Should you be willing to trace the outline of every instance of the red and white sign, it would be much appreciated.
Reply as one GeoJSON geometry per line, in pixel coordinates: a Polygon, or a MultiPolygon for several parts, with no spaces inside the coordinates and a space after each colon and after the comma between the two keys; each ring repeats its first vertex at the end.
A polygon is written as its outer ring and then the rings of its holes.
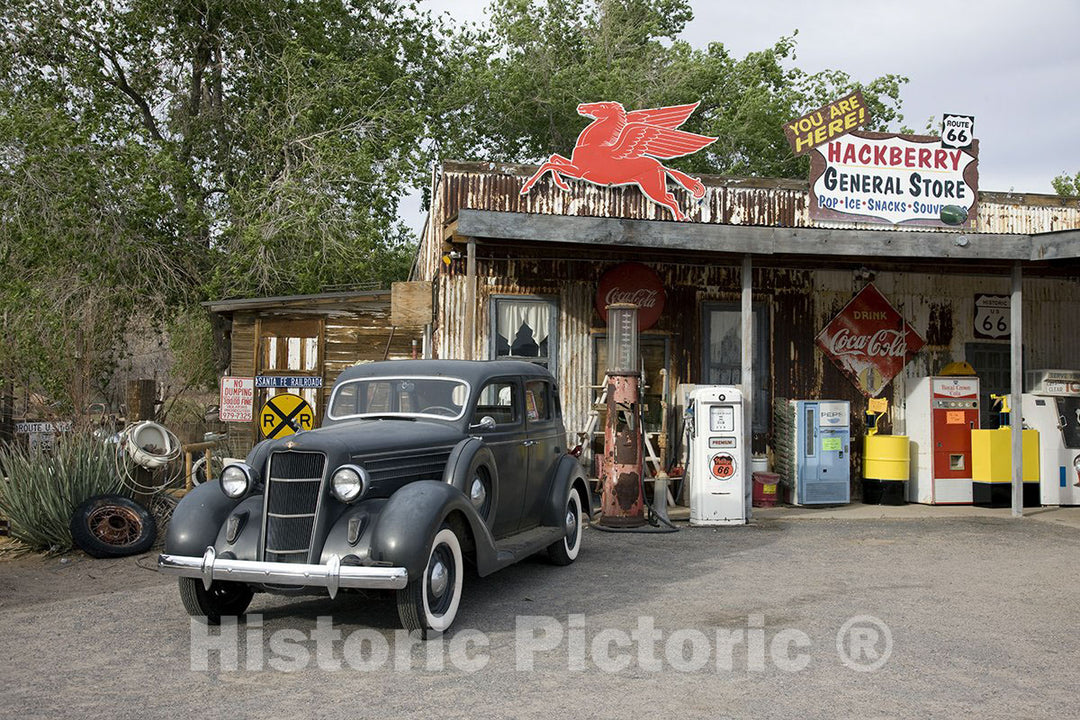
{"type": "Polygon", "coordinates": [[[817,336],[816,343],[866,396],[875,398],[906,364],[926,343],[872,283],[865,286],[817,336]]]}
{"type": "Polygon", "coordinates": [[[977,399],[979,394],[979,387],[978,380],[974,378],[954,377],[935,378],[932,383],[932,390],[934,398],[962,399],[960,398],[977,399]]]}
{"type": "Polygon", "coordinates": [[[626,262],[611,268],[600,278],[595,301],[596,307],[601,317],[607,322],[607,306],[616,303],[631,303],[638,306],[638,328],[642,331],[653,326],[658,320],[663,311],[666,295],[664,288],[657,274],[649,267],[637,262],[626,262]]]}
{"type": "Polygon", "coordinates": [[[577,105],[577,113],[594,121],[579,134],[570,159],[554,153],[523,186],[519,194],[527,194],[538,180],[549,171],[557,186],[564,190],[570,190],[565,178],[585,181],[602,186],[636,185],[650,200],[669,209],[677,220],[690,220],[680,208],[675,196],[667,188],[668,177],[688,191],[698,201],[706,195],[703,184],[696,178],[663,165],[659,160],[676,158],[691,154],[718,140],[679,129],[700,103],[684,105],[628,111],[618,102],[604,101],[577,105]]]}
{"type": "Polygon", "coordinates": [[[254,377],[223,376],[220,382],[220,394],[219,417],[222,422],[251,422],[253,418],[254,392],[254,377]]]}
{"type": "Polygon", "coordinates": [[[978,179],[978,141],[973,141],[970,149],[943,147],[941,138],[855,131],[829,141],[811,151],[810,214],[812,219],[951,227],[969,227],[976,214],[978,179]],[[960,224],[948,225],[942,218],[942,208],[963,208],[966,215],[960,224]]]}

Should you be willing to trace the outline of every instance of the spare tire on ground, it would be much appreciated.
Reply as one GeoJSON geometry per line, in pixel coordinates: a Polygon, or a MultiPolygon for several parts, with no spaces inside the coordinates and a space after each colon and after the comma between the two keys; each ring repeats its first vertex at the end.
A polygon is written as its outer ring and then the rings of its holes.
{"type": "Polygon", "coordinates": [[[154,517],[142,506],[130,499],[119,495],[100,495],[91,498],[80,504],[71,518],[70,529],[75,545],[91,556],[97,558],[114,558],[143,553],[150,549],[156,537],[157,529],[154,517]]]}

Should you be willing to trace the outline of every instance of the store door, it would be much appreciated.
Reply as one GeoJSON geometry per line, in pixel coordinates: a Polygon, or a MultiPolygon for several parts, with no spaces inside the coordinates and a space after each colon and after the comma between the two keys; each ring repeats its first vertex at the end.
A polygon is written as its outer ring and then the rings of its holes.
{"type": "MultiPolygon", "coordinates": [[[[708,303],[703,306],[703,368],[701,384],[738,385],[742,384],[741,337],[741,309],[737,303],[708,303]]],[[[752,358],[754,382],[752,431],[756,434],[768,432],[768,419],[770,374],[768,360],[768,323],[765,308],[755,303],[752,310],[753,319],[754,345],[752,358]]]]}
{"type": "Polygon", "coordinates": [[[972,366],[980,381],[980,427],[984,429],[994,429],[998,427],[998,416],[999,408],[990,401],[990,394],[1006,394],[1010,392],[1010,379],[1011,349],[1008,343],[973,343],[966,343],[965,353],[967,360],[972,366]]]}

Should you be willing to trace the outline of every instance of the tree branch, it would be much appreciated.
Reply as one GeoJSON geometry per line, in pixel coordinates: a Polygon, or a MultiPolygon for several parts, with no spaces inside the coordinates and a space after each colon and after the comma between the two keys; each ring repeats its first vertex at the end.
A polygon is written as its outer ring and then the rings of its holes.
{"type": "Polygon", "coordinates": [[[139,110],[142,122],[153,138],[159,142],[165,142],[148,101],[130,85],[122,65],[116,53],[96,38],[80,29],[65,22],[65,28],[75,37],[87,42],[93,49],[101,64],[105,81],[128,97],[139,110]]]}

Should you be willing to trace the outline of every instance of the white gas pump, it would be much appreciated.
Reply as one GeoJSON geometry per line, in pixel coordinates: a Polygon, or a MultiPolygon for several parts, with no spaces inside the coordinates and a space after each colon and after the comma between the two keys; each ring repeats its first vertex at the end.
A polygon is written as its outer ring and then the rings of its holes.
{"type": "Polygon", "coordinates": [[[1080,469],[1077,461],[1080,457],[1080,370],[1037,370],[1027,372],[1028,391],[1022,395],[1022,416],[1025,426],[1039,431],[1040,502],[1044,505],[1080,505],[1080,469]]]}
{"type": "Polygon", "coordinates": [[[691,433],[689,466],[690,474],[690,524],[698,525],[746,524],[747,520],[746,504],[747,479],[748,475],[747,456],[743,434],[743,397],[739,388],[730,386],[705,386],[693,390],[689,396],[693,424],[691,433]]]}

